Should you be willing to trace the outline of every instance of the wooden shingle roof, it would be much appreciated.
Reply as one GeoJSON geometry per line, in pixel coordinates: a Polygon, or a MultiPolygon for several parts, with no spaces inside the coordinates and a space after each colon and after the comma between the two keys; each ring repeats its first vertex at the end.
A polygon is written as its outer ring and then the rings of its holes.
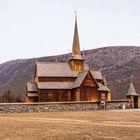
{"type": "Polygon", "coordinates": [[[38,84],[38,88],[41,89],[72,89],[73,85],[73,82],[39,82],[38,84]]]}
{"type": "Polygon", "coordinates": [[[90,71],[94,78],[94,79],[99,80],[103,80],[103,78],[102,74],[100,70],[93,70],[91,71],[90,71]]]}
{"type": "Polygon", "coordinates": [[[37,90],[36,83],[32,82],[27,82],[27,91],[29,92],[33,92],[31,91],[37,92],[37,90]]]}
{"type": "MultiPolygon", "coordinates": [[[[37,62],[36,65],[36,72],[38,77],[77,77],[78,73],[79,72],[72,71],[69,63],[62,63],[58,62],[60,63],[56,62],[58,63],[54,62],[37,62]]],[[[84,66],[86,70],[89,69],[88,65],[85,64],[84,66]]]]}
{"type": "MultiPolygon", "coordinates": [[[[88,72],[90,72],[93,77],[96,80],[94,81],[98,80],[96,79],[103,80],[103,78],[100,70],[89,71],[89,68],[88,65],[85,64],[84,67],[85,67],[84,69],[85,71],[79,73],[79,72],[72,71],[72,70],[69,63],[51,62],[38,62],[37,60],[36,65],[36,75],[39,77],[74,77],[76,78],[75,82],[38,82],[37,85],[38,89],[70,89],[79,87],[83,81],[86,76],[88,72]]],[[[107,90],[107,88],[105,87],[100,87],[99,90],[107,90]]],[[[27,86],[31,88],[31,85],[29,85],[27,86]]],[[[33,90],[33,86],[32,84],[32,88],[33,90]]]]}
{"type": "Polygon", "coordinates": [[[27,93],[27,96],[30,97],[38,97],[38,93],[27,93]]]}
{"type": "Polygon", "coordinates": [[[110,89],[106,86],[100,83],[98,83],[99,89],[98,87],[98,91],[105,91],[110,92],[110,89]]]}
{"type": "Polygon", "coordinates": [[[127,96],[138,96],[140,95],[136,93],[133,83],[131,81],[130,86],[128,92],[126,95],[127,96]]]}
{"type": "Polygon", "coordinates": [[[73,88],[75,88],[79,87],[85,78],[88,72],[89,71],[83,71],[85,72],[81,72],[79,73],[77,78],[74,83],[73,88]]]}
{"type": "Polygon", "coordinates": [[[37,68],[36,72],[37,72],[38,77],[77,77],[78,72],[77,74],[77,72],[73,72],[71,69],[70,65],[68,63],[64,63],[48,62],[37,62],[36,64],[37,68]]]}

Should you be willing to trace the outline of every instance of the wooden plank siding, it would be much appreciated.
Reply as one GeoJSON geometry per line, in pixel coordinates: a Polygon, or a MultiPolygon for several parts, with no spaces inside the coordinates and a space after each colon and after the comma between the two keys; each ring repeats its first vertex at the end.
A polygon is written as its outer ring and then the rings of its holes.
{"type": "Polygon", "coordinates": [[[70,62],[72,71],[83,71],[84,69],[84,60],[77,60],[73,59],[75,60],[72,59],[70,62]]]}
{"type": "Polygon", "coordinates": [[[93,87],[85,87],[87,86],[83,87],[80,89],[81,96],[80,94],[80,100],[82,101],[86,101],[84,100],[89,101],[98,101],[99,97],[99,95],[97,89],[93,87]]]}
{"type": "Polygon", "coordinates": [[[80,94],[81,92],[80,96],[80,100],[83,101],[98,101],[100,97],[100,95],[99,95],[97,90],[98,88],[97,84],[90,73],[88,71],[88,73],[83,82],[82,83],[81,87],[80,88],[80,94]]]}
{"type": "Polygon", "coordinates": [[[46,90],[40,90],[40,100],[39,98],[40,102],[56,102],[61,101],[59,102],[63,101],[61,102],[65,101],[69,101],[69,97],[70,99],[69,95],[70,96],[69,94],[69,90],[65,90],[59,89],[60,90],[55,89],[57,90],[54,89],[50,90],[52,89],[48,90],[44,89],[46,90]]]}
{"type": "Polygon", "coordinates": [[[140,96],[138,96],[138,108],[140,108],[140,96]]]}
{"type": "Polygon", "coordinates": [[[39,82],[74,82],[76,78],[72,77],[39,77],[39,82]]]}

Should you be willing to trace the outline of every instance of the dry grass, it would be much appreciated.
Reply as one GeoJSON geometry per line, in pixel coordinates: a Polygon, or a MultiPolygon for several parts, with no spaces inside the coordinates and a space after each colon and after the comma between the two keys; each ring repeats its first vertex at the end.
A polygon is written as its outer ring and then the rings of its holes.
{"type": "Polygon", "coordinates": [[[118,139],[129,140],[140,139],[140,111],[132,110],[134,111],[94,111],[72,112],[59,112],[41,113],[37,113],[5,114],[0,114],[0,140],[94,140],[92,139],[99,140],[111,140],[118,139]]]}

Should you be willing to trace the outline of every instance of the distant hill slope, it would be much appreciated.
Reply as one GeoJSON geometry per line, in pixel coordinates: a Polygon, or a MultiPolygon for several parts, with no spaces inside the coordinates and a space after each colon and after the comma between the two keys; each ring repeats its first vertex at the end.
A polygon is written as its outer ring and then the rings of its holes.
{"type": "MultiPolygon", "coordinates": [[[[89,64],[90,68],[95,69],[97,69],[102,68],[102,72],[105,78],[107,79],[109,88],[112,90],[114,99],[124,98],[128,90],[130,81],[130,77],[133,76],[133,81],[137,92],[140,93],[140,47],[128,46],[116,46],[112,47],[108,47],[90,50],[85,51],[86,62],[89,64]]],[[[12,90],[14,93],[19,94],[25,97],[26,82],[29,81],[33,80],[34,73],[35,69],[35,60],[33,59],[18,59],[20,60],[15,60],[0,64],[0,93],[8,89],[12,90]]],[[[63,55],[55,56],[38,58],[39,61],[55,61],[57,57],[57,61],[64,62],[68,61],[68,56],[69,55],[65,54],[63,55]]]]}

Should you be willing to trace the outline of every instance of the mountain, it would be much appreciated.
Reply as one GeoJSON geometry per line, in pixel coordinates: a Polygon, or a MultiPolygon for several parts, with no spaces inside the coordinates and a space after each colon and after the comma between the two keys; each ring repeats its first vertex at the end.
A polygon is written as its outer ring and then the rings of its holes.
{"type": "MultiPolygon", "coordinates": [[[[112,90],[112,95],[113,99],[123,99],[128,90],[130,82],[131,77],[133,76],[133,82],[136,90],[140,95],[140,85],[139,87],[140,81],[140,47],[130,46],[109,46],[111,47],[107,47],[90,50],[84,51],[85,58],[91,69],[99,69],[101,68],[103,75],[106,79],[108,83],[108,87],[112,90]]],[[[0,93],[2,93],[7,90],[12,90],[15,94],[19,94],[23,97],[25,97],[26,86],[26,82],[28,81],[32,81],[33,79],[34,74],[35,70],[35,59],[18,59],[20,60],[15,60],[7,62],[0,64],[0,93]]],[[[68,54],[64,54],[62,55],[54,56],[37,58],[38,61],[45,61],[49,62],[50,61],[52,62],[57,60],[59,62],[64,62],[68,61],[68,54]]]]}

